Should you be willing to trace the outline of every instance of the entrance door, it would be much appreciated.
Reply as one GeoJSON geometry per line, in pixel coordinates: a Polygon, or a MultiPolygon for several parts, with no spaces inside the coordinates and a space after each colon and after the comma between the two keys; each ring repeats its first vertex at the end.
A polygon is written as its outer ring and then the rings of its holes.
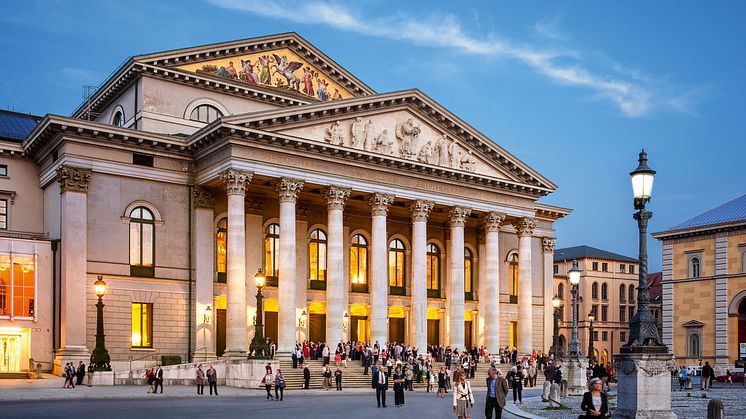
{"type": "Polygon", "coordinates": [[[404,343],[405,325],[405,318],[389,318],[389,342],[404,343]]]}
{"type": "Polygon", "coordinates": [[[277,345],[278,333],[278,312],[264,312],[264,332],[265,338],[268,338],[277,345]]]}
{"type": "Polygon", "coordinates": [[[465,331],[464,338],[465,348],[463,349],[468,349],[472,348],[472,321],[465,321],[465,331]]]}
{"type": "Polygon", "coordinates": [[[226,309],[216,309],[216,325],[217,329],[216,338],[216,354],[218,357],[222,356],[225,351],[226,347],[226,329],[227,325],[226,316],[226,309]]]}
{"type": "MultiPolygon", "coordinates": [[[[439,345],[440,340],[439,338],[440,324],[440,320],[436,319],[427,319],[427,344],[435,346],[439,345]]],[[[418,348],[418,350],[422,351],[426,348],[418,348]]]]}
{"type": "Polygon", "coordinates": [[[743,299],[739,305],[738,316],[738,351],[740,359],[746,359],[746,299],[743,299]]]}
{"type": "Polygon", "coordinates": [[[326,342],[326,314],[309,314],[309,337],[311,341],[318,342],[326,342]]]}
{"type": "Polygon", "coordinates": [[[0,335],[0,372],[15,372],[20,371],[21,335],[0,335]]]}
{"type": "Polygon", "coordinates": [[[367,324],[368,320],[367,316],[351,316],[350,321],[350,339],[355,341],[362,342],[369,341],[368,329],[367,324]]]}

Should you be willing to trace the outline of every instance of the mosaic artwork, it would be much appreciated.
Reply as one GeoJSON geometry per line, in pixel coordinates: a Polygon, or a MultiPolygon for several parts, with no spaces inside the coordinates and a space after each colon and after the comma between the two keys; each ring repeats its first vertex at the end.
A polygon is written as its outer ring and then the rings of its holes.
{"type": "Polygon", "coordinates": [[[182,70],[226,78],[249,84],[287,90],[323,101],[339,100],[354,97],[348,91],[319,71],[291,50],[287,48],[250,54],[185,65],[177,68],[182,70]]]}

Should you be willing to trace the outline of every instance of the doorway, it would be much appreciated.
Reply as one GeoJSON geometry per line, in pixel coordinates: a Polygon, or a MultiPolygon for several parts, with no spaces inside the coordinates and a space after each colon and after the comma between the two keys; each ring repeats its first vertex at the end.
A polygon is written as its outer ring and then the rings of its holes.
{"type": "Polygon", "coordinates": [[[367,316],[350,316],[350,340],[360,342],[364,342],[369,341],[368,320],[367,316]]]}
{"type": "Polygon", "coordinates": [[[739,305],[738,314],[738,354],[741,359],[746,359],[746,298],[741,301],[739,305]]]}
{"type": "Polygon", "coordinates": [[[463,349],[468,349],[472,348],[472,333],[473,321],[469,320],[471,321],[465,321],[465,329],[464,338],[465,348],[463,349]]]}
{"type": "Polygon", "coordinates": [[[227,325],[226,318],[226,309],[216,309],[216,356],[220,357],[224,354],[226,347],[226,329],[227,325]]]}
{"type": "Polygon", "coordinates": [[[21,341],[21,335],[0,335],[0,372],[16,372],[20,371],[21,341]]]}
{"type": "MultiPolygon", "coordinates": [[[[440,343],[440,334],[439,336],[440,328],[440,320],[436,319],[427,319],[427,345],[438,346],[440,343]]],[[[426,348],[417,348],[422,351],[426,348]]]]}
{"type": "Polygon", "coordinates": [[[313,313],[309,315],[309,339],[314,342],[326,342],[326,314],[313,314],[313,313]]]}
{"type": "Polygon", "coordinates": [[[389,318],[389,328],[388,341],[391,342],[404,343],[405,327],[405,318],[389,318]]]}
{"type": "Polygon", "coordinates": [[[278,312],[273,312],[265,311],[264,316],[264,332],[265,338],[268,338],[277,345],[278,339],[278,312]]]}

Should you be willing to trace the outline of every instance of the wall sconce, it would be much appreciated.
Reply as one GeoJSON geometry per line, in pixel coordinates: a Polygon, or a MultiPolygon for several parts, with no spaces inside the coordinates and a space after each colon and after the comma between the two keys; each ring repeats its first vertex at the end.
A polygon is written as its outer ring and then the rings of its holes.
{"type": "Polygon", "coordinates": [[[343,318],[343,328],[346,330],[348,328],[349,324],[349,315],[346,311],[343,318]]]}
{"type": "Polygon", "coordinates": [[[206,324],[210,324],[212,316],[212,310],[210,305],[208,305],[204,313],[204,323],[206,324]]]}
{"type": "Polygon", "coordinates": [[[307,314],[305,310],[303,310],[298,321],[298,326],[301,327],[305,327],[306,324],[307,314]]]}

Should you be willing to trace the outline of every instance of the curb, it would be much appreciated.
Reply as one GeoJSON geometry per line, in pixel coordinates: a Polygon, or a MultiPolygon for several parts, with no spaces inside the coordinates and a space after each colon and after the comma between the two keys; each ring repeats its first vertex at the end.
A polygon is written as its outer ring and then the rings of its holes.
{"type": "MultiPolygon", "coordinates": [[[[506,404],[503,410],[511,415],[516,418],[527,419],[542,419],[542,417],[534,415],[524,411],[519,408],[514,404],[507,401],[506,400],[506,404]]],[[[524,400],[529,400],[540,399],[540,397],[531,397],[524,400]]]]}

